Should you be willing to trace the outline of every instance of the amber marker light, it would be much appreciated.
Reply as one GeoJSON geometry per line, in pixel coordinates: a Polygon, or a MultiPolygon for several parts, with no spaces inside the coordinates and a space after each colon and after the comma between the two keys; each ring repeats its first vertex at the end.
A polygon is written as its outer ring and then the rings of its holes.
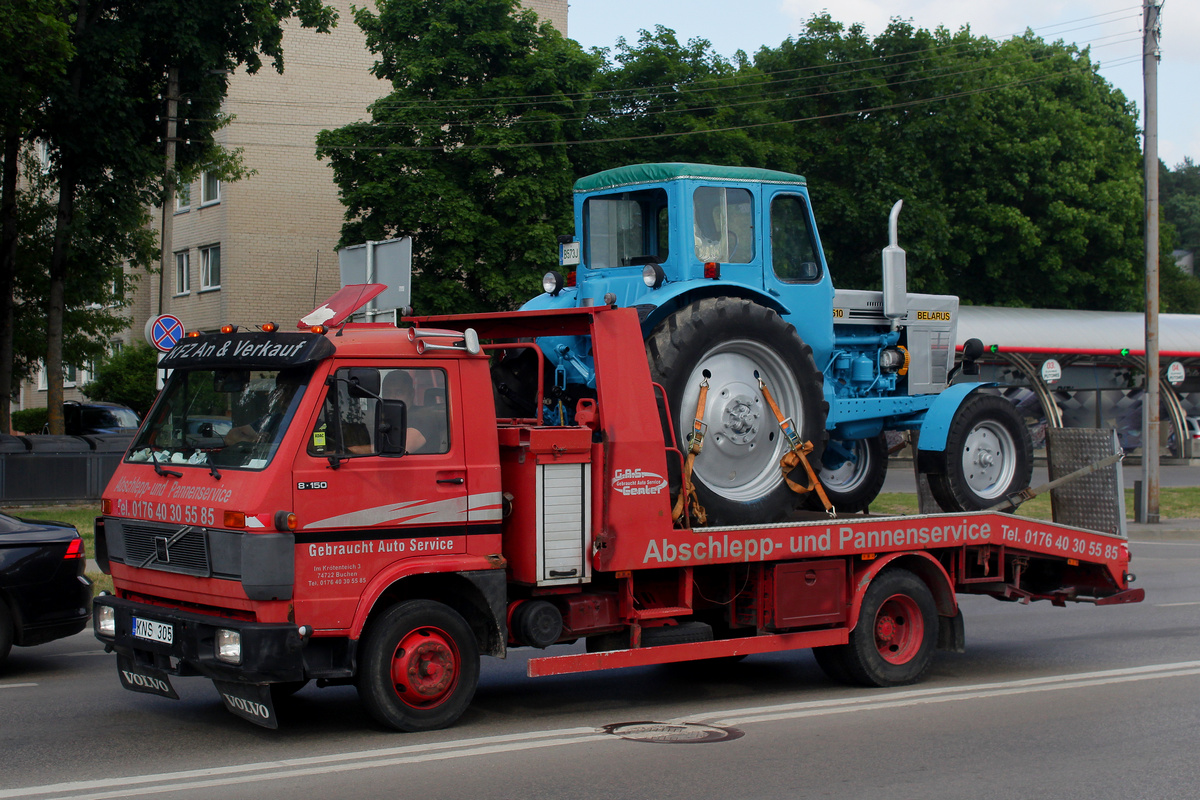
{"type": "Polygon", "coordinates": [[[229,334],[237,332],[238,326],[231,324],[226,324],[221,326],[220,331],[223,334],[229,334]]]}
{"type": "Polygon", "coordinates": [[[109,498],[102,498],[101,505],[101,509],[102,515],[112,515],[113,501],[109,498]]]}
{"type": "Polygon", "coordinates": [[[294,531],[297,527],[297,520],[295,512],[290,512],[283,510],[275,512],[274,519],[274,523],[277,530],[282,531],[294,531]]]}
{"type": "Polygon", "coordinates": [[[310,328],[310,332],[317,334],[326,334],[328,330],[325,325],[315,325],[310,328]]]}
{"type": "Polygon", "coordinates": [[[244,512],[226,510],[223,517],[224,523],[224,527],[229,528],[246,528],[246,516],[244,512]]]}
{"type": "Polygon", "coordinates": [[[200,331],[191,331],[187,333],[187,338],[198,338],[202,335],[200,331]]]}
{"type": "Polygon", "coordinates": [[[716,262],[708,262],[704,264],[704,278],[709,279],[720,279],[720,264],[716,262]]]}
{"type": "Polygon", "coordinates": [[[276,331],[278,326],[273,322],[264,323],[261,327],[261,331],[268,333],[272,333],[276,331]]]}

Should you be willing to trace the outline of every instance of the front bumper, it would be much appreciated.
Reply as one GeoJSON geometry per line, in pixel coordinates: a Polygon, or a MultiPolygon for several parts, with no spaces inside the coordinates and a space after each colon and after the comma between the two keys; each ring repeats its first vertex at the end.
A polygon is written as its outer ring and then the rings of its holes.
{"type": "Polygon", "coordinates": [[[300,635],[297,625],[287,623],[256,623],[188,612],[126,600],[110,595],[96,597],[93,603],[93,625],[98,639],[120,655],[134,663],[176,676],[201,675],[217,681],[258,684],[307,680],[305,665],[306,639],[300,635]],[[241,637],[242,659],[240,664],[231,664],[217,659],[215,642],[218,629],[239,631],[241,637]],[[132,634],[135,616],[171,625],[173,629],[173,641],[168,644],[137,638],[132,634]],[[101,635],[94,623],[100,607],[114,608],[117,633],[112,637],[101,635]]]}

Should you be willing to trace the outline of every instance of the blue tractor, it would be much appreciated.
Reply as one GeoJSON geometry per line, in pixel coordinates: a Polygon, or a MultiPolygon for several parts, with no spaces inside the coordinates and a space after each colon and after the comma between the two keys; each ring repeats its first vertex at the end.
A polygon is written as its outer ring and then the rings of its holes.
{"type": "MultiPolygon", "coordinates": [[[[864,510],[880,491],[887,470],[886,430],[919,430],[918,464],[943,510],[962,511],[987,508],[1029,484],[1033,451],[1025,426],[1010,402],[977,383],[954,383],[957,297],[906,293],[904,251],[897,245],[898,202],[890,216],[890,245],[883,250],[883,291],[836,290],[825,261],[804,177],[772,170],[680,163],[630,165],[584,177],[574,185],[575,236],[560,237],[562,270],[545,275],[545,293],[524,304],[529,310],[606,304],[638,309],[653,376],[663,387],[682,442],[699,416],[708,431],[694,465],[695,489],[712,525],[775,521],[796,507],[797,497],[785,482],[780,460],[792,449],[762,389],[767,388],[783,414],[813,447],[811,455],[825,490],[839,513],[864,510]]],[[[539,340],[560,397],[584,396],[595,383],[587,340],[548,338],[539,340]]],[[[983,346],[973,339],[964,352],[967,373],[983,346]]],[[[556,404],[565,423],[573,402],[556,404]]],[[[813,492],[800,502],[820,509],[813,492]]]]}

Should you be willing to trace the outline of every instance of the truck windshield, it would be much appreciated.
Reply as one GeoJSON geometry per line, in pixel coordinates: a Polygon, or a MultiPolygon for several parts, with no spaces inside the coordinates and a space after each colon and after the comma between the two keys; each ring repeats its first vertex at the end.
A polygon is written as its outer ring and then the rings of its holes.
{"type": "Polygon", "coordinates": [[[668,218],[666,193],[662,188],[588,198],[583,209],[586,250],[585,259],[588,267],[594,269],[620,267],[665,261],[668,254],[668,218]]]}
{"type": "Polygon", "coordinates": [[[126,461],[219,468],[264,469],[273,457],[301,398],[311,372],[310,367],[280,371],[223,369],[209,370],[177,370],[172,376],[130,450],[126,461]]]}

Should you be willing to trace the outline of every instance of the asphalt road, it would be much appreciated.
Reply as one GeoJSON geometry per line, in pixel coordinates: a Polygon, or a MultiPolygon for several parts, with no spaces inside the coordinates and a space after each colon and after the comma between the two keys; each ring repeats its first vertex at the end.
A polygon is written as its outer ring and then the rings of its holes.
{"type": "Polygon", "coordinates": [[[1200,533],[1191,541],[1133,542],[1134,569],[1149,596],[1144,604],[1117,607],[1020,605],[963,597],[968,643],[966,654],[940,653],[931,674],[919,686],[888,690],[850,689],[829,683],[806,652],[752,657],[736,665],[655,667],[543,679],[524,678],[524,655],[485,661],[481,685],[472,708],[453,729],[425,734],[394,734],[372,726],[351,688],[303,689],[282,712],[279,731],[261,730],[226,713],[211,685],[199,678],[175,681],[183,698],[176,702],[125,691],[118,686],[114,662],[87,633],[35,649],[15,649],[0,683],[0,799],[65,797],[262,798],[418,797],[425,798],[877,798],[1178,798],[1195,796],[1200,780],[1200,584],[1200,533]],[[657,724],[609,732],[605,727],[636,722],[657,724]]]}

